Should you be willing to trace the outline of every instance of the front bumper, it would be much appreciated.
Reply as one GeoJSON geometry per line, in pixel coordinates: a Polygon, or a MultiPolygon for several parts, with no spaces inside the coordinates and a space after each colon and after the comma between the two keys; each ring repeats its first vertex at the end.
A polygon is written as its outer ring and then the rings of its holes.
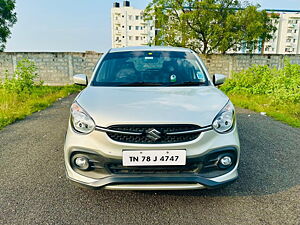
{"type": "Polygon", "coordinates": [[[238,178],[238,174],[237,170],[238,166],[240,152],[239,145],[239,140],[236,125],[230,133],[221,135],[212,130],[202,133],[195,141],[177,144],[153,145],[141,145],[118,143],[113,141],[104,133],[95,131],[88,135],[82,135],[78,134],[69,126],[65,144],[65,156],[66,176],[72,181],[78,184],[95,189],[101,189],[99,188],[118,190],[180,190],[212,188],[217,188],[227,184],[231,183],[238,178]],[[186,149],[187,153],[187,161],[205,157],[209,154],[215,151],[230,149],[236,151],[236,160],[234,166],[229,170],[222,174],[210,174],[210,176],[206,176],[200,173],[160,174],[153,173],[149,174],[117,174],[109,171],[101,172],[105,170],[100,169],[100,172],[91,171],[87,173],[76,170],[70,160],[75,152],[92,152],[102,157],[106,160],[119,163],[122,162],[122,149],[155,149],[159,150],[165,149],[169,150],[176,149],[186,149]]]}
{"type": "Polygon", "coordinates": [[[108,177],[95,181],[91,183],[85,183],[74,179],[68,176],[67,172],[67,177],[72,181],[82,185],[82,186],[94,189],[101,189],[101,188],[113,190],[186,190],[197,189],[214,188],[218,188],[231,183],[235,181],[238,177],[237,172],[234,177],[228,180],[221,182],[216,182],[216,181],[198,176],[184,175],[186,176],[143,176],[112,176],[108,177]]]}

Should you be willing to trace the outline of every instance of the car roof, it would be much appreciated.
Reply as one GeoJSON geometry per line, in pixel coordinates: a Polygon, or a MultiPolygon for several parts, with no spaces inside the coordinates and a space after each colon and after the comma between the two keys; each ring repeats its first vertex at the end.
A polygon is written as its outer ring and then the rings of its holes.
{"type": "Polygon", "coordinates": [[[109,52],[110,53],[120,52],[129,51],[169,51],[186,52],[191,52],[193,51],[187,48],[176,47],[166,46],[130,46],[132,47],[114,48],[110,49],[109,52]]]}

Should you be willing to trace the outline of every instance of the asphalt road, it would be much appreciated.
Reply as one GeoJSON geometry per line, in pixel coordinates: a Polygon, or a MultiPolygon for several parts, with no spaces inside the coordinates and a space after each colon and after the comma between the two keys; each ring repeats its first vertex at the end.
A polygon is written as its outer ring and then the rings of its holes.
{"type": "Polygon", "coordinates": [[[67,124],[69,106],[75,96],[71,96],[56,103],[48,109],[34,114],[26,119],[15,123],[0,131],[0,224],[207,224],[300,224],[300,129],[292,128],[268,117],[245,110],[238,109],[238,123],[242,152],[239,180],[224,188],[216,190],[184,191],[153,191],[149,192],[115,191],[102,190],[98,191],[83,189],[73,185],[67,181],[64,174],[63,151],[64,136],[67,124]]]}

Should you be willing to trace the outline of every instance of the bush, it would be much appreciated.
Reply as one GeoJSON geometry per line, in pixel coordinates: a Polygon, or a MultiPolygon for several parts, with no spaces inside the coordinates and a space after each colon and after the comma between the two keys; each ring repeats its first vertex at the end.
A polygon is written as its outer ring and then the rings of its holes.
{"type": "Polygon", "coordinates": [[[289,60],[285,60],[285,66],[281,69],[271,68],[267,66],[255,65],[248,69],[238,73],[233,73],[232,79],[228,79],[225,83],[221,88],[224,92],[230,94],[255,95],[266,95],[273,98],[275,102],[284,102],[286,101],[294,103],[300,103],[300,65],[296,64],[291,64],[289,60]]]}
{"type": "Polygon", "coordinates": [[[15,71],[11,76],[7,71],[3,85],[3,88],[8,91],[11,92],[17,93],[18,95],[25,94],[30,94],[35,84],[34,79],[38,78],[37,69],[36,65],[31,61],[25,58],[25,59],[20,60],[17,65],[15,71]]]}

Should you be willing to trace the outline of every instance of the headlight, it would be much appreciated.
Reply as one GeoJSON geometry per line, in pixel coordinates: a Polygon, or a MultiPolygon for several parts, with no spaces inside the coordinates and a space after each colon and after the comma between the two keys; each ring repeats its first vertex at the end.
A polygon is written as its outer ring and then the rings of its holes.
{"type": "Polygon", "coordinates": [[[214,120],[213,123],[213,127],[215,130],[216,131],[220,133],[224,133],[228,131],[233,127],[235,118],[234,108],[233,104],[229,101],[228,102],[225,106],[218,114],[214,120]]]}
{"type": "Polygon", "coordinates": [[[87,134],[93,131],[95,127],[95,124],[93,120],[88,114],[88,113],[83,110],[78,103],[74,102],[71,107],[71,121],[73,128],[77,131],[81,133],[87,134]]]}

